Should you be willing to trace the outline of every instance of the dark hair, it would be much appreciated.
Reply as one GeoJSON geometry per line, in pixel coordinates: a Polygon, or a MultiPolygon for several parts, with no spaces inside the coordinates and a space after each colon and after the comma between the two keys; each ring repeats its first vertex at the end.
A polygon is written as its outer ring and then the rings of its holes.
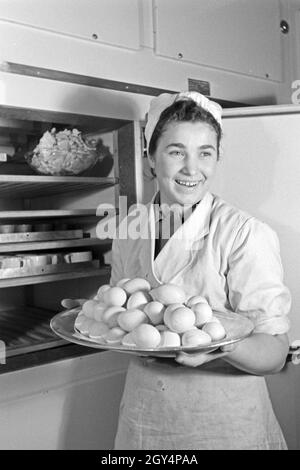
{"type": "Polygon", "coordinates": [[[179,100],[176,101],[162,112],[151,137],[149,145],[149,154],[153,155],[156,151],[159,139],[167,126],[170,122],[202,122],[206,123],[214,129],[217,135],[217,148],[218,160],[219,158],[219,151],[222,134],[221,126],[213,116],[212,114],[201,107],[195,102],[192,100],[179,100]]]}

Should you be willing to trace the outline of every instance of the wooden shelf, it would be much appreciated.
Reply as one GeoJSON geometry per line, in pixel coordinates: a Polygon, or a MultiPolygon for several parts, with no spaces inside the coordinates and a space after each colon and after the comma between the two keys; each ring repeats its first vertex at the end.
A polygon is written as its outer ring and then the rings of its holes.
{"type": "Polygon", "coordinates": [[[0,244],[0,253],[32,251],[45,250],[59,249],[66,248],[75,248],[91,246],[110,246],[112,242],[108,239],[109,240],[103,240],[96,238],[83,238],[81,239],[59,240],[52,241],[36,242],[4,243],[0,244]]]}
{"type": "Polygon", "coordinates": [[[21,198],[32,198],[40,196],[44,196],[55,195],[61,193],[84,191],[88,193],[94,192],[114,185],[118,183],[118,179],[110,177],[96,177],[50,176],[28,175],[0,175],[0,198],[8,198],[12,199],[21,198]]]}
{"type": "Polygon", "coordinates": [[[64,272],[52,274],[47,274],[35,275],[23,277],[2,279],[0,281],[0,288],[21,286],[25,285],[29,285],[45,283],[54,282],[65,280],[79,278],[108,276],[110,273],[110,267],[104,267],[98,268],[92,267],[88,268],[84,267],[80,269],[64,272]]]}
{"type": "MultiPolygon", "coordinates": [[[[96,209],[76,209],[72,210],[33,210],[11,211],[0,211],[0,219],[9,219],[13,220],[18,219],[30,219],[37,218],[41,219],[50,218],[60,218],[75,217],[96,216],[96,209]]],[[[1,182],[0,184],[0,192],[1,190],[1,182]]]]}

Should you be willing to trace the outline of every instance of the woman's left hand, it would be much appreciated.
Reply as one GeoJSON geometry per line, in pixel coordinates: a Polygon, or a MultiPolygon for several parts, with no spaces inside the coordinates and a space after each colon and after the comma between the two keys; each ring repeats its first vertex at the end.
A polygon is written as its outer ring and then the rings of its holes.
{"type": "Polygon", "coordinates": [[[176,356],[175,361],[182,365],[190,367],[197,367],[202,365],[208,362],[221,358],[227,355],[236,349],[238,343],[235,343],[223,346],[214,351],[210,352],[203,352],[191,353],[181,352],[176,356]]]}

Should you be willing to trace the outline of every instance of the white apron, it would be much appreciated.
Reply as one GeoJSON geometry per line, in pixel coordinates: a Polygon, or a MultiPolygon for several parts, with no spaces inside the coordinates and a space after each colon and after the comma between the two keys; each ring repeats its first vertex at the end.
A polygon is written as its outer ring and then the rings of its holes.
{"type": "MultiPolygon", "coordinates": [[[[229,449],[285,449],[286,445],[280,428],[274,414],[264,378],[248,374],[238,370],[220,359],[196,368],[192,368],[180,365],[172,359],[148,359],[135,357],[130,363],[120,409],[119,422],[115,442],[115,449],[121,450],[154,449],[200,450],[229,449]]],[[[224,275],[208,271],[215,269],[216,261],[207,261],[201,250],[205,243],[210,243],[205,237],[210,232],[211,245],[207,250],[207,256],[221,257],[217,254],[218,244],[214,248],[215,238],[213,232],[213,225],[210,215],[213,202],[213,196],[208,194],[185,223],[167,243],[154,261],[154,219],[150,211],[150,223],[151,239],[138,241],[118,249],[115,243],[116,254],[120,262],[118,274],[113,274],[114,277],[147,277],[153,287],[163,282],[172,282],[180,285],[191,294],[204,292],[214,310],[224,310],[223,287],[224,275]],[[195,269],[201,269],[201,262],[206,263],[205,273],[221,285],[213,286],[211,282],[207,284],[196,275],[195,269]],[[177,232],[185,230],[184,241],[179,241],[177,232]]],[[[278,329],[283,328],[284,320],[278,320],[278,311],[276,321],[278,329]]],[[[236,232],[229,226],[229,235],[236,239],[236,232]]],[[[287,293],[282,286],[283,296],[287,293]]],[[[265,321],[269,328],[270,321],[265,321]]],[[[225,309],[231,307],[225,304],[225,309]]]]}

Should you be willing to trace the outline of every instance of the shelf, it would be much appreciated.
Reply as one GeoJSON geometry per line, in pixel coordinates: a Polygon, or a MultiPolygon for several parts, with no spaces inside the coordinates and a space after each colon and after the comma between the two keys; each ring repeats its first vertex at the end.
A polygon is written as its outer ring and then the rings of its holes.
{"type": "Polygon", "coordinates": [[[4,243],[0,244],[0,253],[17,252],[58,249],[67,248],[75,248],[91,246],[110,246],[112,242],[110,239],[106,240],[102,240],[97,238],[84,238],[80,239],[61,240],[38,242],[9,243],[4,243]]]}
{"type": "MultiPolygon", "coordinates": [[[[0,288],[20,286],[54,282],[78,278],[96,277],[99,276],[99,277],[108,276],[110,273],[110,267],[105,266],[100,268],[92,267],[79,267],[76,269],[71,270],[67,272],[63,272],[47,274],[36,275],[13,278],[0,279],[0,288]]],[[[86,264],[84,263],[76,263],[79,264],[86,264]]]]}
{"type": "Polygon", "coordinates": [[[84,191],[87,193],[98,191],[107,187],[113,186],[118,183],[118,179],[109,177],[105,177],[55,176],[23,175],[0,175],[0,198],[8,198],[12,199],[21,198],[32,198],[42,196],[56,195],[62,193],[84,191]]]}
{"type": "MultiPolygon", "coordinates": [[[[60,218],[75,217],[96,216],[96,209],[76,209],[72,210],[39,210],[5,211],[0,211],[0,219],[8,219],[12,220],[19,219],[30,219],[37,218],[41,219],[50,218],[60,218]]],[[[0,184],[0,192],[1,190],[1,182],[0,184]]]]}
{"type": "Polygon", "coordinates": [[[7,358],[27,353],[57,347],[67,343],[59,338],[53,333],[50,327],[50,320],[56,313],[49,310],[26,306],[0,312],[0,321],[1,339],[5,342],[7,358]]]}

